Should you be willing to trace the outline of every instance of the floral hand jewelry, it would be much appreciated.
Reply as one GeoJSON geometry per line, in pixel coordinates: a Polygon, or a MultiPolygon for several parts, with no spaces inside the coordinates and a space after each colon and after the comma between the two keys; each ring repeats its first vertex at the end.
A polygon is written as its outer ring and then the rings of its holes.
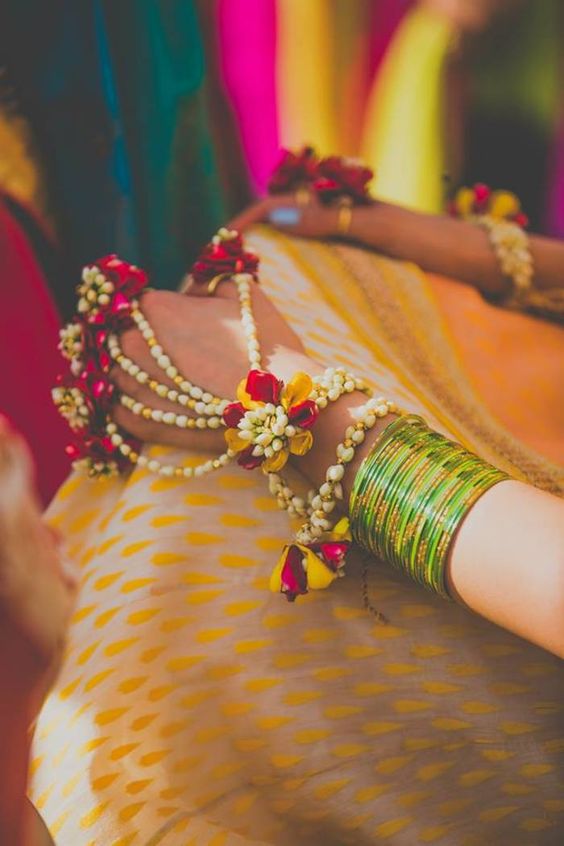
{"type": "Polygon", "coordinates": [[[297,373],[286,386],[270,373],[251,369],[246,379],[241,382],[237,390],[239,402],[228,405],[223,414],[224,423],[228,427],[225,435],[229,448],[238,455],[237,463],[249,470],[260,465],[265,473],[277,472],[284,467],[290,454],[302,456],[313,446],[313,436],[310,430],[319,415],[318,406],[309,397],[313,389],[312,379],[306,373],[297,373]]]}
{"type": "Polygon", "coordinates": [[[519,199],[512,193],[507,191],[492,191],[487,185],[479,183],[472,188],[464,187],[459,189],[449,207],[450,214],[472,222],[486,230],[504,276],[512,280],[513,288],[512,300],[508,301],[507,305],[525,306],[533,283],[533,263],[526,234],[523,229],[528,225],[528,217],[522,212],[519,199]]]}
{"type": "Polygon", "coordinates": [[[258,258],[244,249],[240,234],[222,229],[202,253],[192,270],[192,284],[207,285],[211,294],[222,279],[231,279],[237,287],[242,323],[246,335],[250,370],[238,387],[236,403],[217,397],[186,379],[162,347],[141,308],[139,297],[147,283],[145,273],[111,255],[85,269],[79,292],[79,314],[61,333],[61,350],[70,363],[72,376],[62,377],[53,391],[54,401],[77,439],[68,449],[77,466],[86,468],[90,476],[104,476],[124,470],[128,465],[139,465],[161,475],[189,478],[219,469],[234,459],[245,469],[260,467],[269,477],[271,490],[280,505],[292,515],[306,518],[293,543],[286,547],[271,580],[272,589],[283,592],[290,601],[309,590],[325,587],[343,572],[345,554],[350,543],[347,518],[335,521],[331,515],[343,495],[340,481],[366,431],[396,407],[382,398],[368,401],[357,424],[348,428],[343,442],[337,446],[336,463],[329,468],[319,491],[310,491],[307,502],[293,493],[280,474],[290,455],[303,456],[313,445],[312,430],[321,411],[347,393],[368,390],[363,382],[341,368],[330,368],[314,379],[305,373],[298,373],[286,384],[261,368],[261,355],[252,308],[251,283],[257,280],[258,258]],[[140,417],[165,425],[196,430],[225,426],[226,452],[195,467],[168,465],[142,455],[141,444],[112,422],[112,411],[117,401],[140,417]],[[179,413],[152,408],[115,389],[107,374],[115,364],[157,395],[179,406],[179,413]],[[117,334],[135,324],[157,365],[171,384],[157,381],[123,353],[117,334]]]}
{"type": "Polygon", "coordinates": [[[448,206],[448,212],[452,216],[474,221],[485,216],[497,221],[505,221],[513,223],[522,228],[526,228],[528,224],[528,217],[522,211],[520,202],[516,195],[511,192],[502,190],[493,191],[487,184],[477,183],[471,188],[461,186],[448,206]]]}
{"type": "Polygon", "coordinates": [[[510,307],[525,309],[541,316],[561,322],[564,316],[564,290],[560,288],[539,289],[534,284],[534,268],[527,235],[523,230],[528,224],[528,218],[522,211],[518,198],[509,191],[493,191],[485,184],[477,184],[472,188],[460,188],[449,206],[450,215],[461,217],[486,229],[503,274],[513,282],[513,292],[504,304],[510,307]]]}
{"type": "Polygon", "coordinates": [[[295,153],[284,149],[281,161],[275,170],[268,185],[269,194],[276,194],[304,190],[315,193],[323,204],[328,204],[365,205],[373,203],[368,186],[373,177],[373,171],[356,160],[338,156],[319,158],[312,147],[306,146],[295,153]]]}

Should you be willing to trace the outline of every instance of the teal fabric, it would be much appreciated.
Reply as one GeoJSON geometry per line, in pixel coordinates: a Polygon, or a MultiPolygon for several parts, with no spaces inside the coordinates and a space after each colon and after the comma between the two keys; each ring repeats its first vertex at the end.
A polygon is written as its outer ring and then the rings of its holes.
{"type": "Polygon", "coordinates": [[[104,17],[108,34],[109,50],[129,163],[139,256],[143,266],[149,269],[158,285],[174,286],[201,246],[222,222],[225,214],[221,188],[216,169],[205,100],[205,68],[203,48],[193,2],[184,0],[123,0],[104,4],[104,17]]]}
{"type": "MultiPolygon", "coordinates": [[[[175,287],[200,248],[226,218],[205,98],[206,70],[202,40],[193,0],[57,0],[19,0],[0,8],[0,57],[6,61],[36,134],[50,183],[49,193],[62,244],[69,255],[74,284],[81,265],[105,253],[116,252],[148,269],[155,287],[175,287]]],[[[69,282],[68,300],[75,297],[69,282]]]]}

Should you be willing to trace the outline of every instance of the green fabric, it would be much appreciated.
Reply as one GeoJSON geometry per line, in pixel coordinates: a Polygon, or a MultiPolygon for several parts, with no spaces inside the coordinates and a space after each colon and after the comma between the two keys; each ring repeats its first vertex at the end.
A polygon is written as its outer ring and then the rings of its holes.
{"type": "Polygon", "coordinates": [[[200,248],[224,220],[225,214],[219,178],[216,170],[205,100],[205,68],[203,48],[194,3],[190,0],[122,0],[103,3],[120,114],[123,125],[132,183],[133,204],[137,230],[140,261],[151,274],[153,285],[161,287],[174,287],[200,248]]]}

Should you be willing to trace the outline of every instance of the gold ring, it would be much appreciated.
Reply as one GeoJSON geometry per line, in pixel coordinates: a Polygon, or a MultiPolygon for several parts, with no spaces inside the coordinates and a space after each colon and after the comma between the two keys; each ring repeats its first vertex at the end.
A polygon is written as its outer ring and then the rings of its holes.
{"type": "Polygon", "coordinates": [[[300,186],[295,192],[294,197],[296,202],[299,207],[303,207],[307,206],[310,202],[311,198],[311,194],[308,188],[304,186],[300,186]]]}
{"type": "Polygon", "coordinates": [[[232,277],[232,273],[220,273],[211,279],[208,283],[206,287],[207,291],[207,296],[214,296],[218,287],[221,282],[230,280],[232,277]]]}
{"type": "Polygon", "coordinates": [[[338,208],[337,229],[339,234],[343,236],[347,236],[349,232],[352,220],[353,209],[350,203],[341,203],[338,208]]]}

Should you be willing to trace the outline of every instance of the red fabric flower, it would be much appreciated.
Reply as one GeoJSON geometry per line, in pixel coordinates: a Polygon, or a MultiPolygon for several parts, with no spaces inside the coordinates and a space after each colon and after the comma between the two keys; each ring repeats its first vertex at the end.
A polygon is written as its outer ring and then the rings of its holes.
{"type": "Polygon", "coordinates": [[[312,146],[305,146],[296,153],[286,149],[283,150],[281,160],[275,169],[268,184],[268,193],[273,194],[291,192],[314,181],[317,175],[318,158],[312,146]]]}
{"type": "Polygon", "coordinates": [[[241,403],[230,403],[225,409],[223,413],[223,421],[228,428],[236,428],[244,415],[245,409],[241,403]]]}
{"type": "Polygon", "coordinates": [[[82,322],[82,339],[83,347],[80,358],[84,369],[92,370],[97,369],[104,373],[108,373],[112,366],[112,360],[107,350],[108,328],[97,321],[86,320],[82,322]]]}
{"type": "Polygon", "coordinates": [[[284,564],[281,573],[281,591],[286,597],[288,601],[293,602],[297,596],[306,594],[308,592],[307,581],[307,575],[303,563],[303,554],[299,546],[293,544],[288,547],[284,564]]]}
{"type": "Polygon", "coordinates": [[[473,187],[475,199],[475,211],[478,213],[483,212],[487,207],[492,192],[490,187],[483,183],[476,183],[473,187]]]}
{"type": "Polygon", "coordinates": [[[346,555],[350,547],[350,541],[325,541],[327,542],[313,543],[309,545],[314,552],[321,557],[324,562],[332,569],[336,572],[344,566],[346,555]]]}
{"type": "Polygon", "coordinates": [[[291,424],[307,430],[312,427],[316,421],[319,414],[319,409],[315,402],[311,400],[308,400],[298,405],[291,407],[288,411],[288,417],[291,424]]]}
{"type": "Polygon", "coordinates": [[[266,403],[278,404],[284,383],[268,371],[251,370],[248,375],[245,388],[251,400],[266,403]]]}
{"type": "Polygon", "coordinates": [[[255,254],[244,249],[242,236],[238,234],[233,237],[221,238],[217,244],[213,240],[206,245],[193,265],[190,272],[194,282],[198,284],[206,284],[219,275],[231,276],[238,273],[250,273],[256,280],[258,273],[259,259],[255,254]]]}
{"type": "Polygon", "coordinates": [[[122,306],[124,300],[130,299],[138,294],[146,287],[148,280],[146,273],[136,266],[124,261],[114,254],[110,254],[99,259],[94,262],[106,278],[113,283],[115,290],[121,294],[121,297],[114,297],[116,303],[113,310],[119,310],[122,306]]]}
{"type": "Polygon", "coordinates": [[[373,170],[339,156],[332,156],[323,159],[318,163],[316,179],[312,185],[322,202],[328,203],[337,199],[348,198],[355,204],[367,204],[371,202],[368,185],[373,177],[373,170]]]}
{"type": "Polygon", "coordinates": [[[260,466],[264,459],[264,456],[253,456],[253,447],[251,446],[238,455],[237,463],[246,470],[252,470],[260,466]]]}

